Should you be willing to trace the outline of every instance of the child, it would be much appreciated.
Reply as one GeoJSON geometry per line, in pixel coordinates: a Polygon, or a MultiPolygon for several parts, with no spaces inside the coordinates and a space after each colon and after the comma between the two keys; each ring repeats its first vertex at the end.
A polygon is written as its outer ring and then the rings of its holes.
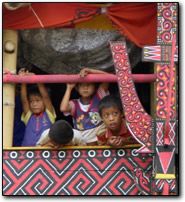
{"type": "MultiPolygon", "coordinates": [[[[27,96],[27,86],[24,82],[21,86],[21,97],[23,108],[23,113],[21,119],[25,124],[26,128],[22,144],[21,146],[35,146],[37,141],[38,141],[43,131],[51,127],[51,125],[55,122],[56,114],[49,96],[47,91],[44,85],[39,83],[37,84],[38,88],[34,88],[30,89],[27,96]]],[[[34,73],[28,72],[23,68],[19,70],[19,75],[34,75],[34,73]]]]}
{"type": "MultiPolygon", "coordinates": [[[[97,126],[98,126],[102,123],[98,112],[98,107],[97,107],[100,99],[101,99],[108,94],[108,89],[109,85],[108,83],[104,83],[100,84],[99,88],[97,90],[95,83],[79,83],[75,84],[69,83],[68,82],[65,94],[61,102],[60,109],[61,113],[63,111],[65,116],[70,115],[72,115],[73,119],[74,129],[74,133],[79,133],[85,140],[88,146],[89,145],[97,145],[97,140],[96,136],[97,126]],[[76,90],[77,90],[81,97],[78,99],[70,100],[70,98],[72,90],[76,85],[76,90]]],[[[79,77],[85,77],[88,73],[95,74],[105,74],[106,72],[99,70],[98,70],[86,68],[82,70],[81,70],[79,74],[79,77]]]]}
{"type": "Polygon", "coordinates": [[[49,146],[54,148],[58,148],[65,145],[72,145],[85,146],[86,144],[84,140],[80,137],[78,137],[74,136],[73,131],[71,126],[67,121],[63,120],[58,120],[52,125],[50,129],[45,130],[42,134],[39,140],[36,145],[37,146],[49,146]]]}
{"type": "Polygon", "coordinates": [[[101,118],[104,122],[105,123],[100,126],[99,127],[97,133],[98,144],[101,145],[120,146],[137,143],[135,139],[132,136],[127,130],[125,123],[125,120],[121,117],[123,117],[123,113],[122,106],[120,100],[115,97],[109,95],[105,97],[99,102],[99,103],[98,107],[101,118]]]}

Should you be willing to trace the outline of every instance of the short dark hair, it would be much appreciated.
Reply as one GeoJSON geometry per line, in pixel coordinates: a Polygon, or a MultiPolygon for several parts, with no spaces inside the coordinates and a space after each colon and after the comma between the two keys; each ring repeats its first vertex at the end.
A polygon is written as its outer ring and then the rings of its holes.
{"type": "Polygon", "coordinates": [[[33,95],[37,96],[42,97],[40,92],[37,86],[38,85],[30,85],[32,86],[28,86],[27,94],[28,100],[32,94],[33,95]]]}
{"type": "Polygon", "coordinates": [[[72,127],[67,121],[63,120],[59,120],[57,121],[52,125],[50,129],[49,134],[50,139],[56,143],[61,144],[66,144],[70,142],[73,138],[73,132],[72,127]]]}
{"type": "Polygon", "coordinates": [[[113,106],[117,106],[120,111],[123,112],[123,110],[121,101],[118,97],[110,95],[108,95],[106,96],[99,101],[98,108],[100,116],[102,115],[102,109],[104,108],[108,108],[113,106]]]}

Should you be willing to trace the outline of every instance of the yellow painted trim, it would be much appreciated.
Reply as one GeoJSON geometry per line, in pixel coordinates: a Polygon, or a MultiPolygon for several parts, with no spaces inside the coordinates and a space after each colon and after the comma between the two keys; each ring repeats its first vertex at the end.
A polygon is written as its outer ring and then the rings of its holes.
{"type": "Polygon", "coordinates": [[[100,15],[98,16],[97,16],[89,20],[85,21],[75,24],[75,28],[78,29],[93,29],[108,30],[116,30],[113,26],[108,18],[104,16],[100,15]]]}
{"type": "MultiPolygon", "coordinates": [[[[75,28],[82,29],[80,28],[87,29],[93,29],[110,30],[116,30],[114,26],[112,24],[108,18],[108,17],[101,15],[100,15],[93,17],[93,18],[86,21],[85,21],[75,24],[75,28]]],[[[105,7],[109,5],[109,3],[107,4],[93,4],[99,7],[105,7]]]]}
{"type": "Polygon", "coordinates": [[[139,144],[129,144],[131,145],[127,145],[120,147],[112,147],[107,145],[105,146],[97,146],[99,145],[95,146],[64,146],[60,148],[57,149],[49,147],[4,147],[3,150],[47,150],[45,149],[50,150],[63,150],[72,149],[76,150],[81,149],[113,149],[117,148],[121,149],[120,148],[124,149],[131,148],[138,148],[142,146],[139,144]]]}
{"type": "Polygon", "coordinates": [[[156,174],[155,179],[176,179],[175,175],[173,174],[158,174],[160,173],[156,174]]]}

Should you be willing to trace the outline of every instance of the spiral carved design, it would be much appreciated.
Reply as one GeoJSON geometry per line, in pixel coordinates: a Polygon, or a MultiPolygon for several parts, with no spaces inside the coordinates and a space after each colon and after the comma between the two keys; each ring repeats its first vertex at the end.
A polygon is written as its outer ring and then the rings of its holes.
{"type": "MultiPolygon", "coordinates": [[[[168,92],[170,79],[170,65],[166,64],[157,64],[157,77],[156,90],[157,104],[157,108],[156,112],[157,118],[165,118],[167,114],[168,113],[170,113],[170,116],[173,120],[175,117],[175,95],[175,79],[172,80],[172,95],[170,112],[168,112],[166,106],[167,108],[168,92]]],[[[175,75],[175,72],[174,73],[175,75]]]]}
{"type": "Polygon", "coordinates": [[[127,125],[131,133],[135,138],[137,141],[143,145],[144,146],[137,151],[139,152],[145,152],[149,153],[152,152],[152,120],[151,116],[146,113],[137,95],[133,80],[133,79],[127,52],[126,47],[126,43],[124,42],[111,42],[111,47],[114,65],[118,79],[120,94],[127,123],[127,125]]]}
{"type": "Polygon", "coordinates": [[[174,34],[177,30],[177,4],[171,3],[158,3],[158,31],[157,36],[158,44],[166,43],[172,43],[173,36],[174,34]]]}

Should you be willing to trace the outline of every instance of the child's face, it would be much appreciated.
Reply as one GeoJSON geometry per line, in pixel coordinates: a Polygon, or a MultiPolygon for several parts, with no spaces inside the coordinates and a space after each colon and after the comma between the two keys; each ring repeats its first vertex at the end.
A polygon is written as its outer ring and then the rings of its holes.
{"type": "Polygon", "coordinates": [[[33,113],[38,114],[39,114],[45,110],[45,106],[43,100],[41,99],[43,98],[37,95],[30,95],[29,98],[29,103],[30,109],[33,113]]]}
{"type": "Polygon", "coordinates": [[[106,127],[110,129],[112,131],[119,131],[121,128],[122,115],[123,115],[122,113],[117,106],[112,106],[108,108],[103,108],[101,112],[101,118],[105,123],[106,127]]]}
{"type": "Polygon", "coordinates": [[[95,90],[95,84],[93,83],[80,83],[77,85],[77,89],[79,93],[82,97],[83,98],[92,98],[90,97],[94,94],[95,90]]]}

